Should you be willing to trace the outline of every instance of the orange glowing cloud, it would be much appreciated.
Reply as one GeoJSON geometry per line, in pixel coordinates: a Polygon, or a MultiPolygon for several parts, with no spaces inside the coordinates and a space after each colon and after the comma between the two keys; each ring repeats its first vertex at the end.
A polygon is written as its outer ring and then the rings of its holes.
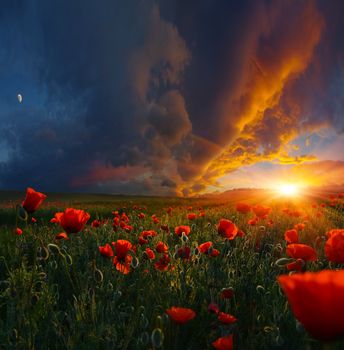
{"type": "Polygon", "coordinates": [[[267,161],[285,164],[298,164],[316,160],[313,155],[291,156],[289,143],[303,132],[299,105],[291,97],[289,91],[295,82],[305,71],[311,63],[315,48],[319,42],[324,25],[324,21],[317,9],[314,1],[308,1],[298,5],[297,11],[287,2],[281,2],[266,11],[260,31],[255,38],[246,44],[251,46],[246,49],[248,55],[241,80],[237,84],[236,90],[224,91],[219,101],[219,112],[223,127],[223,131],[219,138],[221,140],[226,139],[226,132],[229,137],[224,147],[199,169],[200,173],[194,180],[184,183],[184,190],[192,191],[194,184],[214,184],[218,178],[243,166],[263,161],[267,161]]]}

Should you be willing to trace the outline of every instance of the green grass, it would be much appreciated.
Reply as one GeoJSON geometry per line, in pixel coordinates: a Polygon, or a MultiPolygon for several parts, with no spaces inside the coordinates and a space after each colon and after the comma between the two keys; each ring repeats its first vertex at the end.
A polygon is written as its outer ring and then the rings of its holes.
{"type": "MultiPolygon", "coordinates": [[[[211,343],[219,337],[230,332],[234,333],[235,349],[322,349],[324,345],[309,337],[295,319],[276,281],[276,277],[287,271],[275,265],[276,260],[285,256],[284,232],[300,222],[300,218],[286,216],[280,210],[287,204],[293,207],[294,203],[269,203],[273,209],[270,217],[275,223],[271,226],[263,224],[252,227],[247,224],[248,216],[236,213],[233,202],[218,203],[215,199],[184,200],[169,198],[75,196],[59,199],[57,194],[50,204],[41,208],[34,215],[38,223],[17,222],[24,232],[20,237],[14,234],[16,215],[7,198],[3,199],[4,205],[0,212],[0,348],[5,349],[150,349],[158,348],[165,349],[212,349],[211,343]],[[144,247],[137,246],[138,266],[127,275],[120,274],[112,264],[112,260],[99,255],[98,246],[120,239],[127,239],[136,245],[138,236],[143,229],[154,229],[160,234],[148,243],[152,250],[160,239],[169,245],[172,269],[166,272],[157,271],[152,263],[143,258],[144,247]],[[195,256],[189,262],[174,258],[175,246],[184,244],[173,232],[175,226],[189,224],[186,217],[189,204],[197,211],[201,204],[207,215],[190,223],[191,231],[187,244],[192,248],[210,239],[221,254],[217,257],[195,256]],[[56,211],[64,210],[68,206],[86,210],[92,215],[88,225],[81,233],[70,235],[70,241],[54,241],[55,234],[63,231],[60,227],[49,222],[56,211]],[[172,306],[191,307],[198,315],[186,325],[178,326],[170,321],[164,311],[172,306]],[[247,236],[227,242],[217,234],[216,225],[221,218],[231,219],[247,236]],[[129,233],[119,229],[116,233],[111,226],[112,210],[126,210],[135,229],[129,233]],[[207,307],[210,302],[216,302],[222,311],[233,314],[239,320],[232,326],[221,326],[215,315],[208,312],[207,307]],[[221,288],[232,287],[236,293],[231,300],[223,300],[220,296],[221,288]],[[96,219],[110,219],[109,223],[98,228],[92,228],[89,223],[96,219]],[[144,221],[137,218],[138,210],[133,210],[133,205],[146,206],[144,221]],[[172,234],[160,231],[160,223],[170,227],[172,234]],[[156,214],[160,220],[159,225],[153,224],[151,214],[156,214]],[[172,217],[165,214],[168,206],[175,208],[172,217]],[[256,246],[257,239],[261,245],[256,246]]],[[[327,208],[323,218],[316,218],[309,203],[295,203],[311,216],[301,237],[301,241],[314,246],[315,237],[325,235],[330,228],[343,228],[343,211],[339,208],[327,208]]],[[[307,264],[307,270],[315,271],[330,267],[321,248],[317,248],[319,258],[317,262],[307,264]]],[[[333,343],[333,349],[344,349],[344,343],[333,343]]]]}

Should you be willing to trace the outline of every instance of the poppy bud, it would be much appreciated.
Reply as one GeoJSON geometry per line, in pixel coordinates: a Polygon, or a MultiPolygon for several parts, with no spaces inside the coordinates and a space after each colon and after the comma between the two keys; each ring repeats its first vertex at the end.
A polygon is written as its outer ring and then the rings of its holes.
{"type": "Polygon", "coordinates": [[[40,272],[38,275],[40,279],[45,280],[47,278],[47,274],[44,272],[40,272]]]}
{"type": "Polygon", "coordinates": [[[143,332],[140,337],[140,340],[141,344],[146,346],[147,345],[148,345],[150,338],[149,340],[149,336],[148,332],[143,332]]]}
{"type": "Polygon", "coordinates": [[[164,339],[164,335],[163,331],[159,328],[155,328],[152,332],[151,337],[151,341],[154,348],[158,348],[162,347],[164,339]]]}
{"type": "Polygon", "coordinates": [[[49,250],[45,247],[38,247],[37,252],[37,259],[40,260],[46,260],[48,259],[50,255],[49,250]]]}
{"type": "Polygon", "coordinates": [[[284,344],[284,339],[278,334],[275,339],[276,345],[280,347],[284,344]]]}
{"type": "Polygon", "coordinates": [[[293,259],[285,258],[282,258],[278,259],[275,263],[275,265],[279,267],[283,267],[288,264],[292,262],[293,261],[294,261],[293,259]]]}
{"type": "Polygon", "coordinates": [[[140,316],[140,326],[142,329],[146,329],[148,327],[149,323],[148,319],[147,319],[143,313],[140,316]]]}
{"type": "Polygon", "coordinates": [[[27,212],[22,206],[23,205],[17,205],[17,216],[20,220],[27,221],[28,217],[28,213],[27,212]]]}
{"type": "Polygon", "coordinates": [[[131,261],[131,266],[134,270],[135,269],[139,266],[139,260],[138,258],[134,256],[131,261]]]}
{"type": "Polygon", "coordinates": [[[181,239],[184,243],[189,242],[187,241],[189,240],[187,236],[183,231],[182,233],[181,239]]]}
{"type": "Polygon", "coordinates": [[[22,229],[18,228],[16,228],[15,233],[17,235],[21,235],[23,233],[22,229]]]}
{"type": "Polygon", "coordinates": [[[49,243],[51,244],[48,244],[48,251],[49,249],[50,253],[55,254],[61,254],[61,250],[60,249],[57,245],[53,244],[49,243]]]}
{"type": "Polygon", "coordinates": [[[72,266],[73,262],[72,257],[68,254],[66,254],[65,257],[66,263],[70,266],[72,266]]]}
{"type": "Polygon", "coordinates": [[[39,300],[39,295],[36,293],[32,295],[31,299],[31,303],[33,306],[36,305],[39,300]]]}
{"type": "Polygon", "coordinates": [[[264,294],[265,292],[265,288],[263,286],[259,285],[256,286],[256,291],[261,294],[264,294]]]}
{"type": "Polygon", "coordinates": [[[103,275],[102,271],[97,268],[94,271],[94,278],[96,282],[101,284],[103,281],[103,275]]]}
{"type": "Polygon", "coordinates": [[[18,333],[17,329],[13,328],[9,335],[10,342],[15,345],[18,339],[18,333]]]}

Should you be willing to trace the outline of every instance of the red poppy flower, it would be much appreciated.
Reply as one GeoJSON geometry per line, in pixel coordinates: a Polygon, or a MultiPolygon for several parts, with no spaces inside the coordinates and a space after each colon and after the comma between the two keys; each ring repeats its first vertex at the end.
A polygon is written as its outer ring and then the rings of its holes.
{"type": "Polygon", "coordinates": [[[156,251],[159,253],[166,253],[168,250],[168,246],[164,243],[160,241],[159,241],[156,247],[156,251]]]}
{"type": "Polygon", "coordinates": [[[67,208],[64,212],[60,212],[55,214],[55,217],[57,221],[68,234],[72,233],[76,233],[81,231],[91,216],[86,212],[82,210],[79,210],[71,208],[67,208]]]}
{"type": "Polygon", "coordinates": [[[245,203],[241,202],[240,202],[236,204],[236,209],[239,213],[246,214],[251,211],[251,206],[245,203]]]}
{"type": "Polygon", "coordinates": [[[301,231],[305,228],[305,224],[301,223],[296,224],[294,226],[295,230],[300,231],[301,231]]]}
{"type": "Polygon", "coordinates": [[[16,228],[15,233],[17,235],[22,235],[23,232],[22,229],[18,228],[16,228]]]}
{"type": "Polygon", "coordinates": [[[233,297],[234,293],[233,289],[231,288],[225,288],[221,290],[221,297],[224,299],[231,299],[233,297]]]}
{"type": "Polygon", "coordinates": [[[202,211],[199,213],[199,217],[205,217],[205,213],[206,212],[202,211]]]}
{"type": "Polygon", "coordinates": [[[154,213],[151,218],[152,218],[153,222],[156,224],[158,224],[160,221],[154,213]]]}
{"type": "Polygon", "coordinates": [[[209,312],[217,315],[218,314],[220,310],[218,305],[212,302],[212,303],[209,304],[207,309],[208,309],[209,312]]]}
{"type": "Polygon", "coordinates": [[[325,245],[325,254],[328,260],[337,263],[341,264],[344,263],[344,229],[342,230],[333,230],[328,233],[329,238],[328,239],[325,245]]]}
{"type": "Polygon", "coordinates": [[[295,259],[301,259],[305,261],[316,261],[317,259],[317,254],[315,250],[311,247],[307,245],[303,244],[290,244],[289,246],[288,244],[286,251],[287,255],[295,259]]]}
{"type": "Polygon", "coordinates": [[[147,257],[151,260],[155,259],[155,254],[153,250],[149,248],[146,248],[145,252],[146,252],[147,257]]]}
{"type": "Polygon", "coordinates": [[[129,241],[120,239],[115,242],[114,245],[116,252],[116,257],[120,260],[124,259],[127,255],[129,251],[130,250],[132,249],[132,245],[129,241]]]}
{"type": "Polygon", "coordinates": [[[171,208],[170,206],[167,210],[167,214],[171,215],[173,210],[172,206],[171,208]]]}
{"type": "Polygon", "coordinates": [[[45,194],[38,192],[31,188],[27,188],[26,197],[24,201],[22,203],[23,208],[29,213],[33,213],[35,211],[40,207],[44,200],[47,196],[45,194]]]}
{"type": "Polygon", "coordinates": [[[310,272],[299,274],[278,276],[278,281],[287,297],[292,310],[295,316],[302,324],[305,328],[314,338],[324,341],[334,340],[344,335],[344,271],[324,270],[320,272],[310,272]]]}
{"type": "Polygon", "coordinates": [[[139,213],[138,215],[139,219],[144,219],[145,218],[145,214],[143,213],[139,213]]]}
{"type": "Polygon", "coordinates": [[[116,255],[113,260],[113,265],[115,265],[116,269],[117,270],[123,274],[127,274],[130,272],[130,268],[132,259],[132,256],[130,255],[126,255],[123,259],[119,259],[116,255]]]}
{"type": "Polygon", "coordinates": [[[143,245],[148,243],[148,240],[143,238],[142,236],[139,236],[138,240],[140,245],[142,246],[143,245]]]}
{"type": "Polygon", "coordinates": [[[58,240],[62,239],[66,240],[70,240],[69,239],[68,235],[64,232],[60,232],[62,233],[56,234],[55,239],[58,240]]]}
{"type": "Polygon", "coordinates": [[[339,232],[344,232],[344,229],[333,229],[327,232],[327,236],[328,238],[335,234],[339,232]]]}
{"type": "Polygon", "coordinates": [[[297,210],[292,211],[290,214],[291,216],[296,217],[300,217],[304,214],[303,213],[302,211],[297,209],[297,210]]]}
{"type": "Polygon", "coordinates": [[[219,223],[217,228],[220,235],[227,238],[229,240],[233,240],[236,236],[238,232],[238,228],[236,226],[232,221],[225,219],[221,219],[219,223]]]}
{"type": "Polygon", "coordinates": [[[233,335],[231,334],[226,336],[218,338],[217,340],[212,343],[213,347],[218,350],[232,350],[233,348],[233,335]]]}
{"type": "Polygon", "coordinates": [[[144,244],[148,243],[148,237],[153,237],[157,235],[157,233],[153,230],[145,230],[147,231],[142,231],[139,237],[139,243],[140,245],[144,245],[144,244]]]}
{"type": "Polygon", "coordinates": [[[175,227],[175,234],[178,234],[176,235],[181,236],[183,232],[188,236],[189,235],[191,230],[189,226],[177,226],[179,227],[175,227]]]}
{"type": "Polygon", "coordinates": [[[213,243],[209,241],[199,245],[198,248],[200,252],[200,253],[204,254],[208,254],[208,252],[213,243]]]}
{"type": "Polygon", "coordinates": [[[94,220],[91,225],[94,229],[95,228],[99,227],[101,223],[100,222],[99,220],[94,220]]]}
{"type": "Polygon", "coordinates": [[[291,230],[287,230],[285,233],[284,237],[287,243],[290,244],[294,243],[298,243],[299,237],[298,238],[298,233],[295,228],[291,230]]]}
{"type": "Polygon", "coordinates": [[[33,217],[32,216],[31,221],[32,223],[36,223],[37,221],[37,219],[33,217]]]}
{"type": "Polygon", "coordinates": [[[255,205],[252,209],[254,213],[257,217],[261,219],[265,219],[270,213],[271,212],[271,208],[266,206],[260,205],[255,205]]]}
{"type": "Polygon", "coordinates": [[[191,220],[195,220],[196,218],[196,214],[194,213],[189,213],[187,216],[188,219],[191,220]]]}
{"type": "Polygon", "coordinates": [[[289,271],[302,271],[302,269],[304,265],[304,261],[302,259],[298,259],[295,261],[287,264],[286,266],[289,271]]]}
{"type": "Polygon", "coordinates": [[[122,221],[127,222],[125,223],[129,223],[130,219],[129,218],[126,214],[126,213],[123,212],[121,216],[122,221]]]}
{"type": "Polygon", "coordinates": [[[190,257],[191,251],[191,249],[187,246],[186,246],[179,248],[177,251],[177,253],[178,257],[186,260],[189,260],[191,256],[190,257]]]}
{"type": "Polygon", "coordinates": [[[282,211],[283,213],[288,214],[290,213],[290,209],[288,208],[283,208],[282,211]]]}
{"type": "Polygon", "coordinates": [[[254,219],[249,219],[247,223],[248,223],[248,225],[252,226],[256,226],[258,222],[258,218],[252,218],[254,219]]]}
{"type": "Polygon", "coordinates": [[[129,225],[124,225],[126,226],[122,227],[125,231],[129,232],[133,230],[133,226],[129,225]]]}
{"type": "Polygon", "coordinates": [[[155,261],[154,267],[158,270],[163,271],[167,271],[169,267],[170,259],[168,255],[166,254],[164,254],[156,263],[155,261]]]}
{"type": "Polygon", "coordinates": [[[153,230],[145,230],[147,231],[142,231],[140,235],[142,238],[147,239],[149,237],[153,237],[157,236],[157,232],[153,230]]]}
{"type": "Polygon", "coordinates": [[[213,250],[211,251],[210,256],[215,257],[216,257],[220,254],[219,250],[215,249],[211,249],[213,250]]]}
{"type": "Polygon", "coordinates": [[[222,312],[221,311],[218,315],[218,319],[221,323],[226,324],[231,324],[236,322],[237,320],[237,318],[232,315],[222,312]]]}
{"type": "Polygon", "coordinates": [[[162,225],[160,226],[161,230],[168,232],[169,232],[169,228],[168,225],[162,225]]]}
{"type": "Polygon", "coordinates": [[[170,307],[172,308],[166,310],[166,312],[173,321],[178,324],[184,324],[188,322],[193,319],[196,315],[196,314],[193,310],[189,308],[175,307],[170,307]]]}
{"type": "Polygon", "coordinates": [[[100,254],[106,257],[112,257],[114,254],[111,246],[108,243],[104,246],[99,246],[99,250],[100,254]]]}
{"type": "Polygon", "coordinates": [[[245,236],[245,232],[241,231],[243,230],[238,230],[237,236],[240,237],[244,237],[245,236]]]}

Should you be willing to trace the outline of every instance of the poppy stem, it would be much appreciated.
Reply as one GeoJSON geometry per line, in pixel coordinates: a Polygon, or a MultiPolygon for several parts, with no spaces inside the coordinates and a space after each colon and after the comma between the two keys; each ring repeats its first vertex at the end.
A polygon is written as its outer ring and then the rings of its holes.
{"type": "Polygon", "coordinates": [[[180,349],[179,345],[180,331],[180,325],[178,324],[176,328],[175,338],[175,342],[174,347],[175,350],[180,349]]]}
{"type": "Polygon", "coordinates": [[[19,208],[17,204],[16,209],[16,213],[15,217],[16,215],[15,224],[15,230],[18,226],[17,227],[18,223],[18,214],[19,208]]]}

